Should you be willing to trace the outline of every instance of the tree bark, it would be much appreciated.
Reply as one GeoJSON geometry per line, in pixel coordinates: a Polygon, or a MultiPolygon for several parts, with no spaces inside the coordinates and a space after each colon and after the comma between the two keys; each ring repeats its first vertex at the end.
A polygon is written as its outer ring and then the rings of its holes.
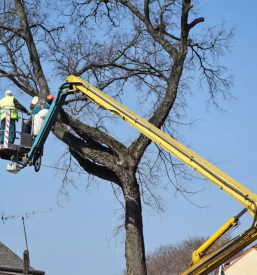
{"type": "Polygon", "coordinates": [[[133,171],[132,173],[129,172],[122,175],[123,192],[125,200],[125,221],[126,235],[125,252],[127,271],[127,275],[147,275],[146,263],[145,258],[145,249],[143,233],[142,209],[141,202],[139,186],[133,171]]]}
{"type": "Polygon", "coordinates": [[[18,15],[20,19],[20,23],[24,34],[24,39],[27,45],[27,50],[28,48],[31,63],[33,66],[33,70],[34,74],[38,81],[38,84],[40,88],[40,93],[42,97],[45,97],[50,93],[49,90],[48,84],[43,71],[38,53],[29,25],[26,13],[24,6],[21,2],[20,0],[14,0],[14,2],[17,14],[18,15]]]}

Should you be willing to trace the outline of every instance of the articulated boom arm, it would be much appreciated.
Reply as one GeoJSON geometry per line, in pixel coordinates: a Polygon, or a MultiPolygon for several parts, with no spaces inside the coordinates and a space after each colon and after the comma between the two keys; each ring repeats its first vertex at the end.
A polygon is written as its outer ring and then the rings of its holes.
{"type": "Polygon", "coordinates": [[[197,250],[193,253],[192,260],[192,266],[182,273],[184,275],[200,274],[202,275],[207,274],[213,270],[223,262],[254,241],[257,237],[257,229],[255,225],[256,219],[256,213],[257,195],[252,192],[201,157],[168,135],[163,132],[104,93],[82,79],[75,76],[68,76],[66,84],[61,87],[58,95],[52,105],[36,140],[28,156],[32,164],[36,163],[39,154],[62,105],[66,96],[71,93],[79,93],[83,94],[85,98],[89,100],[100,108],[108,110],[114,115],[118,116],[151,140],[207,179],[236,200],[244,206],[244,210],[236,216],[232,218],[197,250]],[[206,254],[207,249],[218,239],[232,227],[236,225],[239,218],[248,210],[253,217],[252,226],[246,231],[216,250],[210,254],[206,254]]]}
{"type": "Polygon", "coordinates": [[[35,167],[36,172],[38,172],[40,168],[41,162],[41,158],[44,144],[50,132],[65,101],[66,97],[69,93],[67,91],[69,90],[70,86],[69,84],[64,84],[60,87],[58,95],[56,97],[53,101],[49,110],[42,126],[32,146],[30,151],[27,155],[24,161],[20,166],[24,167],[28,164],[33,164],[35,167]]]}

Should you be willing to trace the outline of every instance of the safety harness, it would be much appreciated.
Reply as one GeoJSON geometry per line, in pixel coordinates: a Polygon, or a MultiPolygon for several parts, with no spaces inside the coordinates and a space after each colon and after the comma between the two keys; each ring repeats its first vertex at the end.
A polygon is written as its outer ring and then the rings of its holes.
{"type": "Polygon", "coordinates": [[[40,103],[36,105],[35,105],[34,109],[35,108],[39,106],[41,106],[42,111],[44,108],[44,106],[42,105],[46,104],[50,105],[47,101],[43,101],[42,99],[41,103],[40,103]]]}

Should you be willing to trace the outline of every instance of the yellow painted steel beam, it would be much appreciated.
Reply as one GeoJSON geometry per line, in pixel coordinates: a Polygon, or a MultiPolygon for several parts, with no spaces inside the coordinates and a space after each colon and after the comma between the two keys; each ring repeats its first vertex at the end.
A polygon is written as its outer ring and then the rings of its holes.
{"type": "Polygon", "coordinates": [[[239,235],[239,236],[234,239],[226,244],[220,247],[210,254],[203,257],[200,261],[193,265],[179,275],[206,275],[208,274],[223,263],[224,262],[252,243],[256,240],[257,240],[257,229],[254,225],[249,231],[239,235]]]}
{"type": "Polygon", "coordinates": [[[254,216],[255,209],[254,205],[257,201],[257,195],[207,161],[180,143],[130,110],[95,87],[82,79],[72,75],[67,77],[67,83],[74,83],[73,87],[74,89],[82,92],[87,99],[91,101],[100,108],[110,110],[112,114],[116,115],[121,118],[137,130],[177,158],[207,179],[240,203],[249,211],[252,216],[254,216]]]}
{"type": "Polygon", "coordinates": [[[236,217],[233,217],[227,222],[217,231],[205,242],[196,250],[193,252],[192,257],[192,264],[195,264],[200,261],[201,257],[201,254],[205,252],[208,248],[226,232],[233,226],[237,225],[237,221],[236,217]]]}
{"type": "Polygon", "coordinates": [[[243,205],[250,213],[254,217],[254,222],[251,228],[228,243],[209,254],[199,258],[199,254],[204,253],[209,246],[226,232],[236,221],[237,217],[231,219],[198,249],[195,255],[195,259],[190,267],[180,275],[204,275],[209,273],[222,263],[231,257],[257,239],[257,228],[253,225],[256,221],[256,215],[257,195],[204,159],[147,121],[125,107],[124,106],[81,78],[72,75],[67,77],[67,83],[71,83],[72,87],[69,92],[79,92],[101,109],[108,110],[114,115],[118,116],[151,140],[208,180],[214,184],[223,191],[243,205]]]}

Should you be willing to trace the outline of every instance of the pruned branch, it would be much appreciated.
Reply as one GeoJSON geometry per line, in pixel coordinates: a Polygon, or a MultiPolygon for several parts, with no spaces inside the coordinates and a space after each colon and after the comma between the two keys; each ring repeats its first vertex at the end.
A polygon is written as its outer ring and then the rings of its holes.
{"type": "Polygon", "coordinates": [[[201,18],[197,18],[193,20],[189,25],[188,23],[188,28],[191,29],[197,25],[198,24],[202,22],[204,22],[204,18],[202,16],[201,18]]]}

